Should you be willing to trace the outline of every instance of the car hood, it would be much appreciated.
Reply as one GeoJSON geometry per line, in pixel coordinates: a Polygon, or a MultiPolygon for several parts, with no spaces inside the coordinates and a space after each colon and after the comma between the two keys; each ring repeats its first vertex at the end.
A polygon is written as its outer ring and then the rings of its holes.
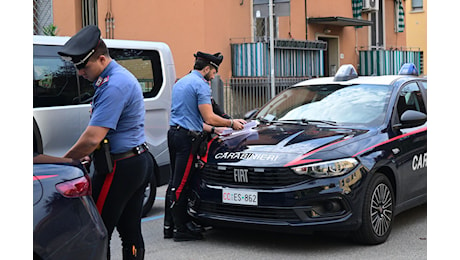
{"type": "Polygon", "coordinates": [[[349,145],[369,133],[370,129],[361,129],[338,127],[328,127],[311,124],[307,124],[278,123],[269,125],[260,125],[256,128],[239,131],[227,136],[214,137],[207,145],[207,154],[202,158],[206,163],[227,165],[255,167],[282,167],[291,166],[337,158],[341,158],[353,155],[356,151],[356,145],[349,145]]]}

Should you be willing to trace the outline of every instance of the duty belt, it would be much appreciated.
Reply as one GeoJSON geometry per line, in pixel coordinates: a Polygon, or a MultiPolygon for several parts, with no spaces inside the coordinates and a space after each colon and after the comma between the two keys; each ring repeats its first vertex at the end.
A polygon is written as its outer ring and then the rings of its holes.
{"type": "Polygon", "coordinates": [[[170,129],[175,130],[188,132],[191,131],[185,128],[180,126],[181,125],[173,125],[175,126],[170,126],[170,129]]]}
{"type": "Polygon", "coordinates": [[[148,150],[148,147],[146,143],[140,144],[142,145],[137,146],[126,152],[117,154],[112,154],[112,159],[115,160],[125,159],[131,157],[142,154],[144,152],[148,150]]]}
{"type": "Polygon", "coordinates": [[[194,138],[202,137],[203,135],[203,133],[198,131],[192,131],[185,128],[179,125],[174,125],[169,127],[171,128],[169,129],[173,130],[186,132],[188,136],[190,136],[194,138]]]}

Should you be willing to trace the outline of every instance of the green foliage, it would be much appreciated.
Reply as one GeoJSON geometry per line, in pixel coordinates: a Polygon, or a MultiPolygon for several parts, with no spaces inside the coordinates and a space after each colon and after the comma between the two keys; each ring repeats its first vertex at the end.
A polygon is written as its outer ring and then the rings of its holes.
{"type": "Polygon", "coordinates": [[[56,36],[57,34],[57,26],[56,26],[53,24],[49,24],[48,26],[44,26],[43,29],[43,31],[44,35],[51,36],[56,36]]]}

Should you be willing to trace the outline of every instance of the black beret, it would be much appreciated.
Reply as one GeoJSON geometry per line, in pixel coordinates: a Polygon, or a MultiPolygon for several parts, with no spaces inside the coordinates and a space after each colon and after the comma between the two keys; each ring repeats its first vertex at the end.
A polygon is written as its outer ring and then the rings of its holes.
{"type": "Polygon", "coordinates": [[[90,25],[83,28],[76,34],[69,39],[58,53],[63,59],[69,61],[73,62],[75,66],[79,69],[84,68],[89,58],[94,52],[98,44],[101,39],[101,33],[98,27],[93,25],[90,25]]]}
{"type": "Polygon", "coordinates": [[[223,59],[223,57],[220,52],[213,54],[209,54],[198,51],[195,55],[194,53],[195,58],[204,60],[217,69],[215,70],[217,70],[223,59]]]}

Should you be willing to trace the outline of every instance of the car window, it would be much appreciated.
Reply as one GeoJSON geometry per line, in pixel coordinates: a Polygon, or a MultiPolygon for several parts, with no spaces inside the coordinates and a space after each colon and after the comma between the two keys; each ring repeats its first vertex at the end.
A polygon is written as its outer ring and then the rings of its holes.
{"type": "Polygon", "coordinates": [[[427,82],[425,81],[419,81],[419,83],[426,91],[427,89],[427,82]]]}
{"type": "Polygon", "coordinates": [[[426,108],[419,86],[414,82],[413,82],[406,85],[400,90],[397,103],[397,111],[399,119],[403,113],[408,110],[413,110],[421,112],[426,114],[426,108]]]}
{"type": "Polygon", "coordinates": [[[385,117],[385,113],[391,93],[391,87],[386,85],[369,85],[361,84],[348,86],[336,85],[330,85],[299,87],[289,89],[283,92],[267,104],[260,112],[257,117],[282,120],[324,120],[333,121],[343,124],[368,124],[381,123],[385,117]]]}

